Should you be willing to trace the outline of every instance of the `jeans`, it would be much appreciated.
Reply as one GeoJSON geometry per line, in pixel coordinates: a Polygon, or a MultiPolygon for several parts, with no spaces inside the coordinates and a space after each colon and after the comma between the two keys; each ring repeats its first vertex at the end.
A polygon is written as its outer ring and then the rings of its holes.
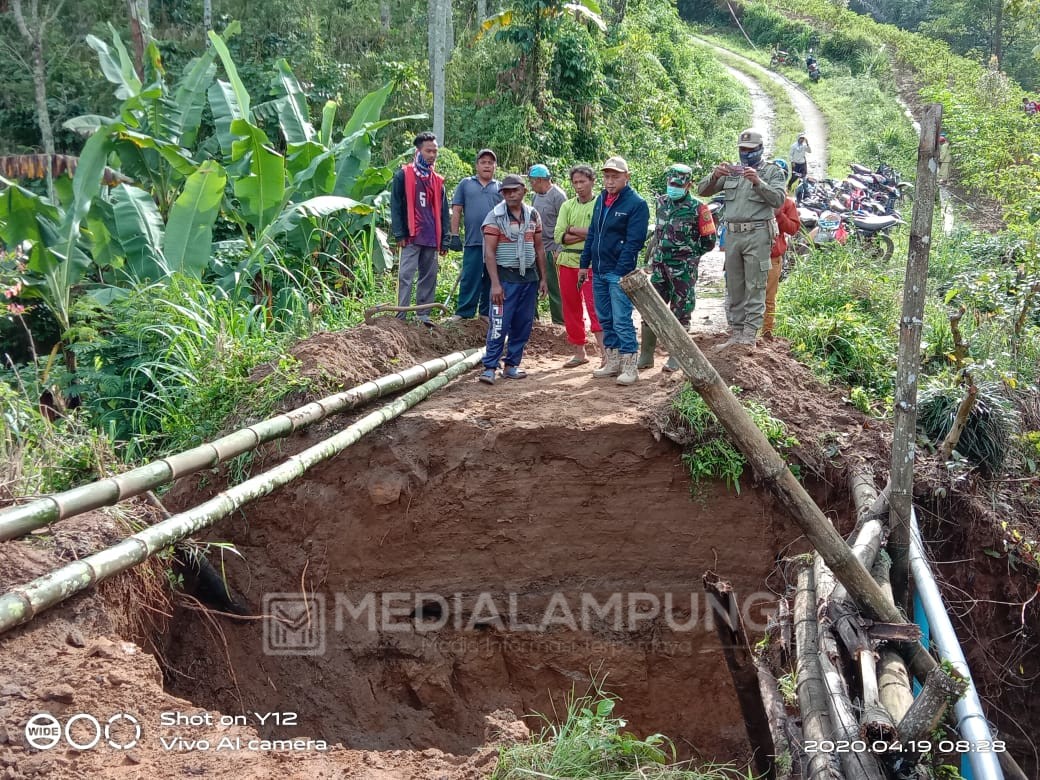
{"type": "Polygon", "coordinates": [[[456,312],[457,316],[467,319],[477,316],[478,311],[481,316],[488,316],[490,295],[490,280],[485,267],[482,245],[464,246],[462,266],[460,273],[459,289],[456,312]]]}
{"type": "Polygon", "coordinates": [[[592,281],[596,313],[604,334],[604,346],[608,349],[618,349],[622,355],[636,353],[639,348],[632,317],[633,306],[629,298],[620,286],[620,275],[613,273],[598,272],[593,275],[592,281]]]}

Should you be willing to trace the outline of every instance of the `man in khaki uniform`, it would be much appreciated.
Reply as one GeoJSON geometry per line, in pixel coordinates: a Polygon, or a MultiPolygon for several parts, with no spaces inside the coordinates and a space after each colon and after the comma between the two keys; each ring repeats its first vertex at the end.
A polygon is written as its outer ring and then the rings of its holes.
{"type": "Polygon", "coordinates": [[[778,232],[774,211],[784,202],[786,195],[786,174],[783,169],[764,159],[763,139],[760,133],[749,129],[740,134],[738,144],[740,165],[723,163],[715,167],[710,175],[699,181],[698,195],[709,196],[722,191],[725,196],[724,222],[726,227],[725,250],[726,285],[730,304],[727,314],[731,332],[729,340],[716,349],[721,350],[737,345],[754,346],[763,321],[768,274],[771,266],[770,254],[772,243],[778,232]]]}

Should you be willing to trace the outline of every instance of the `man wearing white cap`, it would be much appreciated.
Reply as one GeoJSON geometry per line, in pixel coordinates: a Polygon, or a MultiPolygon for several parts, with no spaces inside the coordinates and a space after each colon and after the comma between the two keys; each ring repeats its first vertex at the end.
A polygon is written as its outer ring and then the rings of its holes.
{"type": "Polygon", "coordinates": [[[757,340],[757,333],[763,324],[768,274],[771,267],[770,253],[773,241],[779,232],[774,212],[786,199],[786,173],[781,167],[764,160],[763,140],[760,133],[749,129],[741,132],[738,142],[740,165],[723,163],[715,167],[710,175],[699,181],[698,194],[708,196],[723,191],[725,198],[725,263],[726,285],[730,303],[727,314],[731,332],[728,340],[715,349],[720,351],[738,345],[753,348],[757,340]]]}
{"type": "Polygon", "coordinates": [[[632,318],[632,303],[620,286],[621,278],[635,270],[638,255],[646,242],[650,217],[648,204],[629,185],[629,166],[622,157],[615,156],[606,160],[602,167],[604,189],[596,200],[592,219],[581,256],[578,283],[583,284],[591,268],[593,272],[593,290],[597,317],[603,330],[606,361],[603,367],[592,372],[595,377],[617,377],[617,384],[630,385],[638,380],[637,355],[639,346],[632,318]]]}
{"type": "Polygon", "coordinates": [[[806,133],[803,131],[798,137],[795,143],[791,145],[789,159],[791,166],[791,174],[788,183],[788,188],[797,178],[805,179],[807,176],[807,154],[813,153],[807,138],[806,133]]]}
{"type": "Polygon", "coordinates": [[[566,193],[557,185],[552,182],[549,170],[545,164],[537,164],[531,167],[528,176],[533,193],[532,205],[541,217],[543,226],[546,263],[546,280],[548,287],[549,306],[552,323],[556,325],[565,325],[559,281],[556,266],[556,260],[562,248],[554,239],[554,232],[560,210],[567,199],[566,193]]]}

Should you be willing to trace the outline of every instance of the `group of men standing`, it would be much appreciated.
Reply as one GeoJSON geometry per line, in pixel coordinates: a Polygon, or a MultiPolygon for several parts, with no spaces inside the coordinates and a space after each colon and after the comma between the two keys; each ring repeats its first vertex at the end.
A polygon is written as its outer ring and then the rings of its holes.
{"type": "MultiPolygon", "coordinates": [[[[417,281],[416,304],[433,305],[439,257],[449,250],[464,252],[455,319],[486,318],[489,323],[482,381],[493,385],[499,376],[517,380],[527,375],[519,366],[536,317],[538,297],[548,296],[553,323],[565,325],[576,354],[564,365],[577,366],[588,362],[584,349],[586,315],[603,351],[603,364],[592,372],[595,377],[614,377],[622,386],[636,382],[639,368],[652,366],[655,337],[647,327],[642,330],[642,353],[632,318],[633,306],[619,282],[636,268],[639,255],[647,241],[650,222],[649,205],[631,186],[628,162],[613,155],[601,167],[603,190],[594,195],[594,172],[587,166],[574,166],[569,175],[577,196],[569,200],[542,163],[530,168],[527,179],[512,173],[496,181],[497,157],[489,148],[477,153],[475,174],[460,181],[449,202],[442,177],[434,171],[438,146],[431,132],[416,135],[414,158],[394,175],[391,190],[391,227],[400,249],[398,305],[407,308],[417,281]],[[524,202],[528,181],[534,194],[531,205],[524,202]]],[[[699,195],[726,194],[726,272],[731,336],[720,348],[754,344],[763,319],[771,247],[779,231],[774,213],[785,201],[787,173],[763,158],[762,136],[748,129],[739,138],[740,165],[719,165],[696,187],[699,195]]],[[[680,322],[688,328],[694,305],[699,258],[715,245],[715,229],[709,209],[691,195],[693,177],[690,167],[676,164],[666,172],[667,191],[657,198],[655,223],[646,265],[652,282],[680,322]]],[[[419,311],[418,318],[429,323],[429,308],[419,311]]],[[[678,366],[671,357],[664,369],[675,370],[678,366]]]]}

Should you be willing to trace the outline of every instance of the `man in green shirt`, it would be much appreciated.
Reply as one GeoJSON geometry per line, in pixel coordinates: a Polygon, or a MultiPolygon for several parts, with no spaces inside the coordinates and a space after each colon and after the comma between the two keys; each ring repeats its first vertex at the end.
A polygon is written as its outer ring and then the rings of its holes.
{"type": "Polygon", "coordinates": [[[591,329],[599,344],[601,356],[605,354],[602,329],[597,318],[593,297],[592,284],[587,280],[584,285],[578,287],[578,273],[581,254],[592,217],[595,201],[593,191],[595,184],[595,174],[592,168],[586,165],[578,165],[571,169],[569,175],[576,197],[565,201],[560,208],[554,230],[554,241],[562,247],[556,262],[558,272],[563,315],[568,340],[574,349],[574,356],[563,366],[574,367],[588,363],[585,347],[586,340],[585,315],[587,311],[591,329]]]}

